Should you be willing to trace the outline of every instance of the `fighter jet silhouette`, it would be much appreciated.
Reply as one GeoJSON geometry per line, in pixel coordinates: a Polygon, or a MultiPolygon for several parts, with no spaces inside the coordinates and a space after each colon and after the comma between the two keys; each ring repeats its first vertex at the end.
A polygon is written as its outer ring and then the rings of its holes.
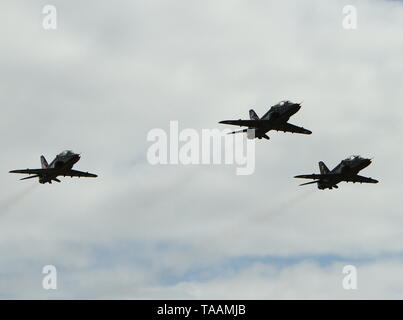
{"type": "Polygon", "coordinates": [[[330,171],[323,162],[319,162],[320,174],[302,175],[295,176],[295,178],[315,179],[315,181],[308,182],[300,185],[300,186],[305,185],[317,183],[318,188],[322,190],[327,189],[338,188],[337,184],[343,181],[347,182],[360,183],[378,183],[378,181],[371,178],[369,178],[358,175],[359,172],[368,166],[372,163],[372,159],[366,159],[359,156],[353,156],[341,161],[334,169],[330,171]]]}
{"type": "Polygon", "coordinates": [[[78,170],[72,170],[72,168],[80,159],[80,155],[75,153],[70,150],[66,150],[57,155],[55,159],[49,164],[47,162],[44,156],[41,156],[42,169],[26,169],[16,170],[10,171],[10,173],[33,174],[32,176],[26,177],[19,180],[24,180],[34,178],[39,178],[39,183],[43,184],[48,183],[52,184],[52,181],[61,182],[57,177],[59,176],[82,177],[97,177],[97,175],[86,172],[76,171],[78,170]]]}
{"type": "Polygon", "coordinates": [[[301,107],[301,103],[293,103],[289,101],[282,101],[276,105],[271,107],[269,111],[260,118],[252,108],[249,112],[250,120],[226,120],[218,122],[224,124],[244,126],[249,127],[246,129],[231,132],[231,134],[246,132],[249,139],[257,138],[262,139],[262,138],[271,139],[265,134],[271,130],[295,133],[306,134],[311,134],[312,132],[302,127],[296,126],[287,122],[291,116],[298,112],[301,107]]]}

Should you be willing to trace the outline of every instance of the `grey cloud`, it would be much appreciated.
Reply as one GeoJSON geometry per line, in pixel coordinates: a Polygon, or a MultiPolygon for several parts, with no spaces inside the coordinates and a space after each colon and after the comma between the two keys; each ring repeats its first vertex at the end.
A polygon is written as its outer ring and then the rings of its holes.
{"type": "MultiPolygon", "coordinates": [[[[235,258],[242,259],[251,255],[283,257],[322,255],[335,255],[348,259],[401,254],[400,182],[398,176],[402,155],[400,145],[402,109],[399,104],[403,97],[400,87],[402,38],[402,3],[383,1],[352,1],[359,11],[359,28],[352,32],[341,28],[343,2],[299,1],[239,1],[230,5],[225,1],[206,1],[202,4],[186,1],[122,1],[111,3],[88,2],[79,5],[56,1],[59,14],[59,29],[54,32],[41,30],[43,1],[2,2],[8,18],[0,21],[0,34],[3,40],[0,52],[1,79],[0,98],[2,109],[0,142],[3,150],[0,208],[1,297],[24,297],[53,298],[39,287],[41,266],[51,263],[61,266],[61,288],[55,296],[64,298],[87,297],[153,298],[226,297],[225,292],[251,282],[244,295],[236,289],[236,297],[347,297],[328,286],[329,270],[320,266],[303,264],[279,269],[268,277],[263,269],[277,268],[270,264],[230,272],[205,281],[180,281],[184,274],[193,272],[202,260],[207,270],[235,258]],[[256,173],[248,177],[235,176],[235,166],[151,166],[146,161],[148,130],[155,128],[168,129],[170,120],[179,120],[180,128],[216,128],[220,119],[246,117],[251,106],[261,115],[272,104],[284,98],[303,102],[303,108],[291,121],[314,131],[310,137],[270,132],[271,141],[257,141],[256,173]],[[376,158],[365,174],[381,180],[377,186],[344,185],[334,192],[320,192],[314,188],[299,189],[292,177],[296,174],[317,171],[317,162],[322,159],[331,167],[344,157],[354,153],[376,158]],[[39,186],[23,198],[33,181],[18,182],[17,177],[6,173],[11,169],[38,166],[41,153],[49,158],[66,147],[83,153],[77,168],[99,173],[97,180],[65,180],[61,185],[39,186]],[[119,261],[118,265],[103,265],[102,248],[108,248],[107,259],[119,261]],[[133,244],[133,248],[123,246],[131,259],[120,259],[122,243],[133,244]],[[175,275],[170,285],[164,285],[163,270],[175,275]],[[153,268],[137,266],[138,258],[153,268]],[[263,286],[270,284],[278,289],[267,292],[263,286]],[[311,279],[316,284],[307,292],[306,285],[311,279]],[[317,270],[304,279],[305,269],[317,270]],[[285,280],[295,272],[296,283],[285,280]]],[[[398,281],[393,292],[390,286],[363,286],[360,297],[399,297],[401,285],[398,281]]],[[[369,261],[366,268],[382,274],[399,268],[401,261],[391,262],[369,261]]]]}

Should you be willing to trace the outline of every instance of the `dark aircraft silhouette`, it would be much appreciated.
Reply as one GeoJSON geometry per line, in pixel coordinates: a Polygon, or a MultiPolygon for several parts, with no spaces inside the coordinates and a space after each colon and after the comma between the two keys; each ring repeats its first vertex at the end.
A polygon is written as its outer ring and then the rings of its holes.
{"type": "Polygon", "coordinates": [[[371,178],[369,178],[358,175],[358,172],[362,170],[371,164],[371,159],[366,159],[359,156],[352,156],[340,162],[334,169],[330,171],[323,162],[319,162],[320,174],[302,175],[295,176],[295,178],[315,179],[316,180],[306,183],[302,184],[299,186],[317,183],[318,188],[322,190],[327,189],[338,188],[337,184],[343,181],[347,182],[360,183],[378,183],[378,181],[371,178]]]}
{"type": "Polygon", "coordinates": [[[19,180],[24,180],[38,177],[41,184],[52,183],[52,181],[61,182],[57,177],[59,176],[82,177],[97,177],[97,175],[86,172],[76,171],[78,170],[72,170],[72,168],[80,159],[80,155],[73,152],[69,150],[66,150],[56,156],[56,157],[49,165],[42,154],[41,159],[42,169],[25,169],[9,171],[11,172],[9,173],[34,174],[33,176],[26,177],[19,180]]]}
{"type": "Polygon", "coordinates": [[[300,110],[302,104],[294,103],[287,101],[282,101],[276,105],[271,107],[269,111],[260,118],[258,116],[252,108],[249,112],[250,120],[226,120],[218,122],[224,124],[244,126],[249,128],[229,133],[231,134],[246,132],[249,139],[257,138],[262,139],[262,138],[271,139],[265,134],[269,131],[272,130],[295,133],[306,134],[311,134],[312,132],[304,128],[296,126],[287,122],[289,118],[300,110]]]}

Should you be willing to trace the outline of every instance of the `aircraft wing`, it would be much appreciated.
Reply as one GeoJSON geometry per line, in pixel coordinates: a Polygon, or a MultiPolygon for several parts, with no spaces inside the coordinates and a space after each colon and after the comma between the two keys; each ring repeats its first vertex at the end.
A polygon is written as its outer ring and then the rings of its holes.
{"type": "Polygon", "coordinates": [[[245,126],[253,128],[257,128],[268,125],[269,122],[272,122],[268,120],[225,120],[218,123],[223,124],[225,124],[241,126],[245,126]]]}
{"type": "Polygon", "coordinates": [[[25,169],[13,170],[8,173],[32,174],[34,174],[39,175],[51,172],[52,169],[45,168],[43,169],[25,169]]]}
{"type": "Polygon", "coordinates": [[[355,175],[357,176],[353,176],[345,178],[344,180],[348,182],[368,183],[378,183],[378,181],[374,179],[361,176],[359,175],[355,175]]]}
{"type": "Polygon", "coordinates": [[[70,170],[60,175],[74,177],[97,177],[97,175],[86,172],[79,171],[75,170],[70,170]]]}
{"type": "Polygon", "coordinates": [[[287,132],[305,134],[311,134],[312,132],[302,127],[299,127],[289,123],[273,123],[272,128],[274,130],[287,132]]]}
{"type": "Polygon", "coordinates": [[[353,176],[349,176],[341,174],[312,174],[310,175],[299,175],[294,177],[296,178],[313,179],[317,180],[324,179],[338,179],[341,181],[351,182],[364,183],[378,183],[378,181],[374,179],[365,177],[358,175],[353,176]]]}
{"type": "Polygon", "coordinates": [[[312,179],[319,179],[317,180],[333,177],[336,175],[322,174],[309,174],[307,175],[300,175],[293,177],[295,178],[312,179]]]}

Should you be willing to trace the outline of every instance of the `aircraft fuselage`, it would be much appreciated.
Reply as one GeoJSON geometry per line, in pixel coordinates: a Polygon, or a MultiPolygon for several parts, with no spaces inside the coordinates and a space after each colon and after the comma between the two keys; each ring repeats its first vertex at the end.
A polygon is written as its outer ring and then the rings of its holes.
{"type": "Polygon", "coordinates": [[[266,125],[259,128],[248,128],[253,131],[255,136],[260,139],[265,136],[266,133],[273,129],[274,125],[278,123],[287,123],[291,116],[292,116],[300,110],[301,106],[300,104],[290,102],[286,102],[280,103],[270,108],[268,112],[262,116],[261,120],[270,120],[266,125]]]}
{"type": "Polygon", "coordinates": [[[65,151],[56,156],[56,158],[49,164],[48,168],[55,169],[52,173],[42,175],[39,177],[39,181],[41,184],[48,183],[52,183],[52,181],[57,181],[59,182],[57,178],[59,175],[63,175],[63,173],[68,171],[72,169],[75,164],[80,160],[80,155],[69,151],[65,151]]]}
{"type": "Polygon", "coordinates": [[[318,188],[323,190],[327,188],[332,189],[333,187],[337,189],[337,184],[350,178],[355,176],[362,170],[371,164],[372,161],[369,159],[365,159],[358,157],[347,159],[342,161],[331,171],[329,173],[330,176],[334,175],[334,177],[320,179],[318,183],[318,188]]]}

